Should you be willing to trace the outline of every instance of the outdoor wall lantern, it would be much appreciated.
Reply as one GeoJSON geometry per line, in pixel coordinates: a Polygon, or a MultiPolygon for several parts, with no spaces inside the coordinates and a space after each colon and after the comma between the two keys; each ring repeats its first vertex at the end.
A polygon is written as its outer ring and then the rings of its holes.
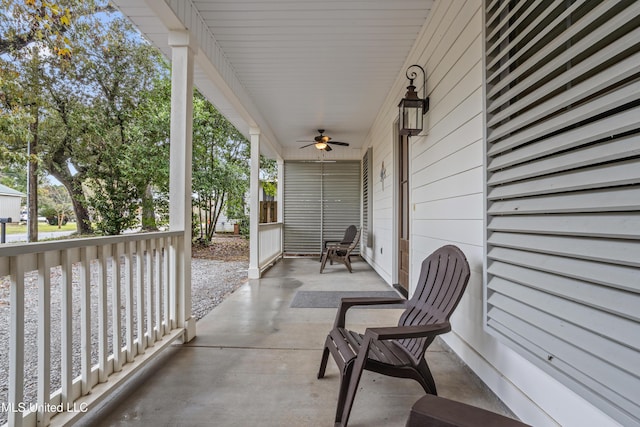
{"type": "Polygon", "coordinates": [[[429,99],[426,95],[426,74],[424,70],[421,66],[415,64],[408,67],[406,75],[410,82],[405,97],[399,102],[399,131],[401,135],[413,136],[418,134],[422,131],[424,122],[424,116],[429,109],[429,99]],[[423,80],[423,97],[419,98],[415,90],[414,81],[418,76],[416,68],[422,72],[423,80]]]}

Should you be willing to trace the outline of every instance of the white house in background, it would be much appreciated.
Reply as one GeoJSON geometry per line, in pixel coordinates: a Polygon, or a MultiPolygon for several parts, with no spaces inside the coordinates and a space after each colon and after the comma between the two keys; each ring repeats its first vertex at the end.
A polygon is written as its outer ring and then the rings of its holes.
{"type": "MultiPolygon", "coordinates": [[[[274,221],[263,220],[262,218],[275,218],[276,201],[274,196],[267,195],[263,187],[263,183],[261,180],[259,187],[259,198],[261,213],[261,222],[276,222],[274,221]],[[272,207],[275,212],[270,212],[272,207]],[[264,202],[268,202],[266,206],[264,202]]],[[[235,233],[235,226],[238,222],[238,220],[227,216],[227,209],[225,208],[219,217],[215,227],[215,233],[235,233]]],[[[249,217],[249,204],[250,196],[248,191],[244,196],[245,206],[245,214],[249,217]]]]}
{"type": "Polygon", "coordinates": [[[236,220],[227,218],[226,214],[226,210],[221,213],[216,223],[215,230],[216,233],[234,233],[234,226],[237,222],[236,220]]]}
{"type": "Polygon", "coordinates": [[[0,218],[11,218],[13,222],[19,222],[20,220],[22,201],[26,195],[16,190],[10,188],[4,185],[0,184],[0,218]]]}

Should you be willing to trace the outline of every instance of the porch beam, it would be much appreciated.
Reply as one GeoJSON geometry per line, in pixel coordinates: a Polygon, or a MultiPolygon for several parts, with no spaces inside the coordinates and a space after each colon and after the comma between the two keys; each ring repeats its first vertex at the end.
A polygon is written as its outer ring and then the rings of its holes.
{"type": "Polygon", "coordinates": [[[172,49],[172,71],[170,141],[170,229],[184,231],[184,237],[174,253],[176,270],[171,280],[178,291],[177,306],[177,322],[179,326],[185,329],[183,341],[188,342],[196,336],[195,321],[191,313],[191,241],[192,205],[191,201],[192,187],[192,133],[194,60],[195,44],[192,35],[187,30],[173,30],[169,32],[168,43],[172,49]]]}
{"type": "Polygon", "coordinates": [[[260,220],[259,201],[259,181],[260,159],[260,128],[250,128],[251,150],[250,198],[249,204],[250,214],[250,251],[248,277],[250,279],[256,279],[260,278],[259,253],[259,229],[258,225],[260,220]]]}

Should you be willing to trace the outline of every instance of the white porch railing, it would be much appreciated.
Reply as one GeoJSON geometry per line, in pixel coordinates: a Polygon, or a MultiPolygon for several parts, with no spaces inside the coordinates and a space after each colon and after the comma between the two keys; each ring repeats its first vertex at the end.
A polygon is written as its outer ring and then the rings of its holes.
{"type": "Polygon", "coordinates": [[[102,400],[108,393],[138,370],[159,351],[181,336],[184,329],[177,324],[180,296],[176,276],[176,261],[183,246],[184,232],[177,231],[26,244],[12,244],[0,246],[0,278],[10,276],[9,391],[4,408],[9,426],[46,426],[52,423],[59,424],[76,419],[85,411],[102,400]],[[34,360],[33,352],[37,353],[37,397],[25,395],[25,368],[25,359],[34,360]],[[25,306],[30,307],[37,298],[37,339],[24,332],[36,319],[25,318],[25,306]],[[52,362],[59,363],[59,375],[52,381],[52,362]],[[51,338],[53,333],[61,335],[53,347],[51,338]],[[25,282],[37,282],[37,286],[25,288],[25,282]],[[52,382],[60,385],[59,389],[52,391],[52,382]],[[56,302],[52,305],[52,291],[56,302]]]}
{"type": "Polygon", "coordinates": [[[259,233],[259,267],[262,272],[265,269],[282,255],[283,251],[283,227],[282,223],[263,223],[258,225],[259,233]]]}

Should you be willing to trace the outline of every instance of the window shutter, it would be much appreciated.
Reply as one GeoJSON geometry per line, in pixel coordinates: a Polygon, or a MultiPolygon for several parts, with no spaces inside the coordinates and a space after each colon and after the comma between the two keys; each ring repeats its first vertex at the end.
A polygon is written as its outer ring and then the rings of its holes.
{"type": "Polygon", "coordinates": [[[370,176],[373,171],[372,162],[372,148],[370,147],[365,154],[362,161],[362,213],[363,221],[362,230],[363,242],[365,242],[366,246],[370,248],[373,246],[373,235],[371,231],[372,211],[372,197],[370,176]]]}
{"type": "Polygon", "coordinates": [[[640,423],[640,401],[636,398],[640,385],[640,183],[640,2],[630,1],[486,1],[487,225],[487,250],[486,329],[623,425],[634,425],[640,423]]]}
{"type": "Polygon", "coordinates": [[[291,161],[284,164],[285,193],[284,198],[284,250],[287,255],[317,255],[321,253],[323,241],[328,239],[341,240],[347,227],[353,225],[360,226],[360,161],[324,162],[301,162],[291,161]]]}

